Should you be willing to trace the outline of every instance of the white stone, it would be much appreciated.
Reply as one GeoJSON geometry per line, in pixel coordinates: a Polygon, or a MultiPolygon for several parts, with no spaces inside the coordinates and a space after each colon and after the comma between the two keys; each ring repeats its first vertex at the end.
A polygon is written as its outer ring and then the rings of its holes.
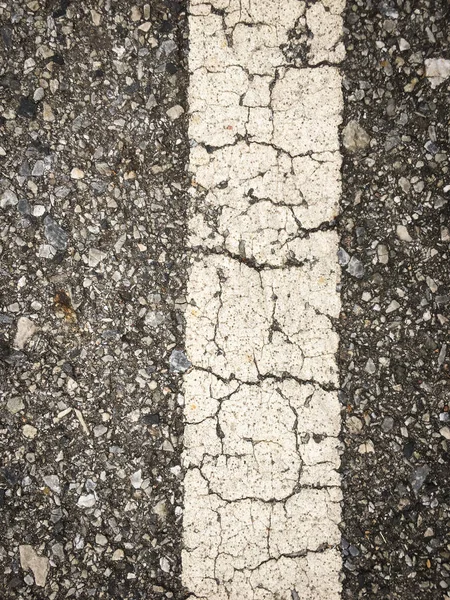
{"type": "Polygon", "coordinates": [[[396,233],[398,238],[403,241],[408,242],[412,242],[413,240],[409,233],[407,227],[402,225],[398,225],[396,228],[396,233]]]}
{"type": "Polygon", "coordinates": [[[83,179],[85,175],[84,171],[78,168],[73,168],[70,174],[71,178],[76,180],[83,179]]]}
{"type": "Polygon", "coordinates": [[[448,426],[444,426],[439,430],[441,435],[448,440],[450,440],[450,429],[448,426]]]}
{"type": "Polygon", "coordinates": [[[0,200],[0,206],[1,208],[5,208],[9,206],[16,206],[18,203],[18,198],[16,194],[13,190],[8,189],[4,191],[0,200]]]}
{"type": "Polygon", "coordinates": [[[425,60],[425,73],[426,77],[430,80],[430,84],[433,89],[439,86],[450,77],[450,60],[442,58],[430,58],[425,60]]]}
{"type": "Polygon", "coordinates": [[[24,437],[31,439],[35,438],[37,434],[37,430],[34,426],[27,424],[23,426],[22,430],[24,437]]]}
{"type": "Polygon", "coordinates": [[[60,494],[61,490],[60,481],[58,476],[56,475],[47,475],[49,476],[44,476],[43,479],[44,483],[56,494],[60,494]]]}
{"type": "Polygon", "coordinates": [[[138,470],[131,475],[130,478],[131,485],[136,489],[140,489],[141,488],[143,479],[142,478],[142,470],[138,470]]]}
{"type": "Polygon", "coordinates": [[[17,330],[16,335],[14,341],[14,345],[16,349],[22,350],[30,339],[31,339],[36,332],[37,331],[37,327],[33,321],[27,317],[19,317],[17,324],[17,330]]]}
{"type": "Polygon", "coordinates": [[[96,498],[94,494],[84,494],[86,495],[82,495],[78,498],[77,505],[81,508],[91,508],[95,506],[96,500],[96,498]]]}
{"type": "Polygon", "coordinates": [[[47,577],[49,570],[49,561],[46,557],[38,555],[37,553],[31,545],[20,545],[19,550],[21,567],[25,572],[29,569],[33,572],[35,583],[38,587],[45,587],[47,577]]]}
{"type": "Polygon", "coordinates": [[[107,253],[95,248],[91,248],[89,249],[89,253],[88,262],[89,266],[94,268],[98,266],[107,256],[107,253]]]}
{"type": "Polygon", "coordinates": [[[178,119],[183,113],[184,115],[184,111],[183,107],[179,105],[175,105],[166,111],[167,116],[172,120],[178,119]]]}

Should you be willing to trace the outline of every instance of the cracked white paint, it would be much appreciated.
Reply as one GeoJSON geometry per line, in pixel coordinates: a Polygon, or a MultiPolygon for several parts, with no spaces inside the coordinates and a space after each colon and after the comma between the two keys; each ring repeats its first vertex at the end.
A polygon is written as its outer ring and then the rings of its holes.
{"type": "Polygon", "coordinates": [[[186,351],[194,367],[185,376],[185,490],[183,582],[194,599],[214,600],[337,600],[340,596],[340,558],[338,553],[340,512],[339,446],[340,410],[337,395],[338,376],[336,360],[338,337],[333,324],[340,312],[336,255],[339,240],[332,225],[339,208],[341,162],[338,131],[342,110],[341,78],[336,63],[343,59],[342,16],[344,0],[303,1],[299,0],[190,0],[190,117],[192,196],[189,240],[193,258],[189,281],[186,320],[186,351]],[[305,64],[290,64],[284,47],[295,44],[295,35],[305,64]]]}

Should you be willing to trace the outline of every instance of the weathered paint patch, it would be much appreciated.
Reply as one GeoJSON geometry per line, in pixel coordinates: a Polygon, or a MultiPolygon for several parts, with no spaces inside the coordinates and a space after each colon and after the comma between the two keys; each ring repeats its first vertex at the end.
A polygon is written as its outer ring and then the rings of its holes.
{"type": "Polygon", "coordinates": [[[189,244],[192,252],[186,319],[186,350],[194,368],[185,376],[185,491],[183,581],[190,593],[203,600],[292,600],[334,600],[340,597],[340,558],[338,550],[340,513],[339,442],[340,418],[336,357],[338,338],[332,323],[340,312],[339,273],[336,258],[338,241],[333,222],[338,213],[341,163],[338,132],[342,110],[341,77],[335,63],[343,59],[341,1],[327,0],[311,4],[296,0],[213,0],[209,3],[192,0],[190,18],[190,120],[192,189],[189,244]]]}

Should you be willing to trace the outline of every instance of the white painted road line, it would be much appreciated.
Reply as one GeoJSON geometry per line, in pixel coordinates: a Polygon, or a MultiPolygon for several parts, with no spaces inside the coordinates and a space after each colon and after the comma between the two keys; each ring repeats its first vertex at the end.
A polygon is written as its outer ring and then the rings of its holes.
{"type": "Polygon", "coordinates": [[[338,382],[336,358],[338,338],[331,321],[339,316],[337,233],[332,229],[316,230],[337,216],[340,192],[340,163],[338,128],[342,111],[341,78],[335,63],[344,58],[341,39],[343,1],[323,0],[312,5],[296,0],[214,0],[210,3],[192,0],[190,10],[190,136],[193,142],[189,164],[193,175],[190,241],[193,257],[188,288],[186,348],[194,367],[185,379],[185,490],[183,582],[193,597],[207,600],[334,600],[340,597],[340,555],[338,551],[340,511],[339,447],[340,411],[336,389],[338,382]],[[287,48],[294,28],[304,55],[305,65],[290,62],[287,48]]]}

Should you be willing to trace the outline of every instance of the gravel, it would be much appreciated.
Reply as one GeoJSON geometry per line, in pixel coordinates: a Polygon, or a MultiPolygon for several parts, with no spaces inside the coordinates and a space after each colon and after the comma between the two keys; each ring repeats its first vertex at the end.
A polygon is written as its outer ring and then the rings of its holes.
{"type": "Polygon", "coordinates": [[[179,599],[186,597],[180,583],[181,518],[182,508],[180,455],[182,440],[181,374],[188,359],[171,361],[172,351],[183,351],[186,264],[185,237],[188,145],[186,107],[187,16],[185,2],[141,2],[81,0],[77,2],[34,0],[0,3],[0,278],[0,456],[0,586],[2,599],[70,598],[179,599]]]}
{"type": "Polygon", "coordinates": [[[343,599],[448,600],[450,583],[449,500],[450,468],[448,438],[440,433],[449,415],[448,303],[450,286],[448,229],[450,178],[448,165],[450,84],[448,64],[450,53],[450,6],[445,0],[411,2],[407,0],[377,2],[358,0],[348,3],[345,17],[347,57],[344,67],[345,114],[342,131],[344,150],[342,214],[340,224],[343,269],[340,361],[344,451],[342,468],[344,492],[343,554],[344,564],[343,599]],[[354,269],[356,255],[364,270],[354,269]],[[345,255],[353,257],[346,267],[345,255]]]}

